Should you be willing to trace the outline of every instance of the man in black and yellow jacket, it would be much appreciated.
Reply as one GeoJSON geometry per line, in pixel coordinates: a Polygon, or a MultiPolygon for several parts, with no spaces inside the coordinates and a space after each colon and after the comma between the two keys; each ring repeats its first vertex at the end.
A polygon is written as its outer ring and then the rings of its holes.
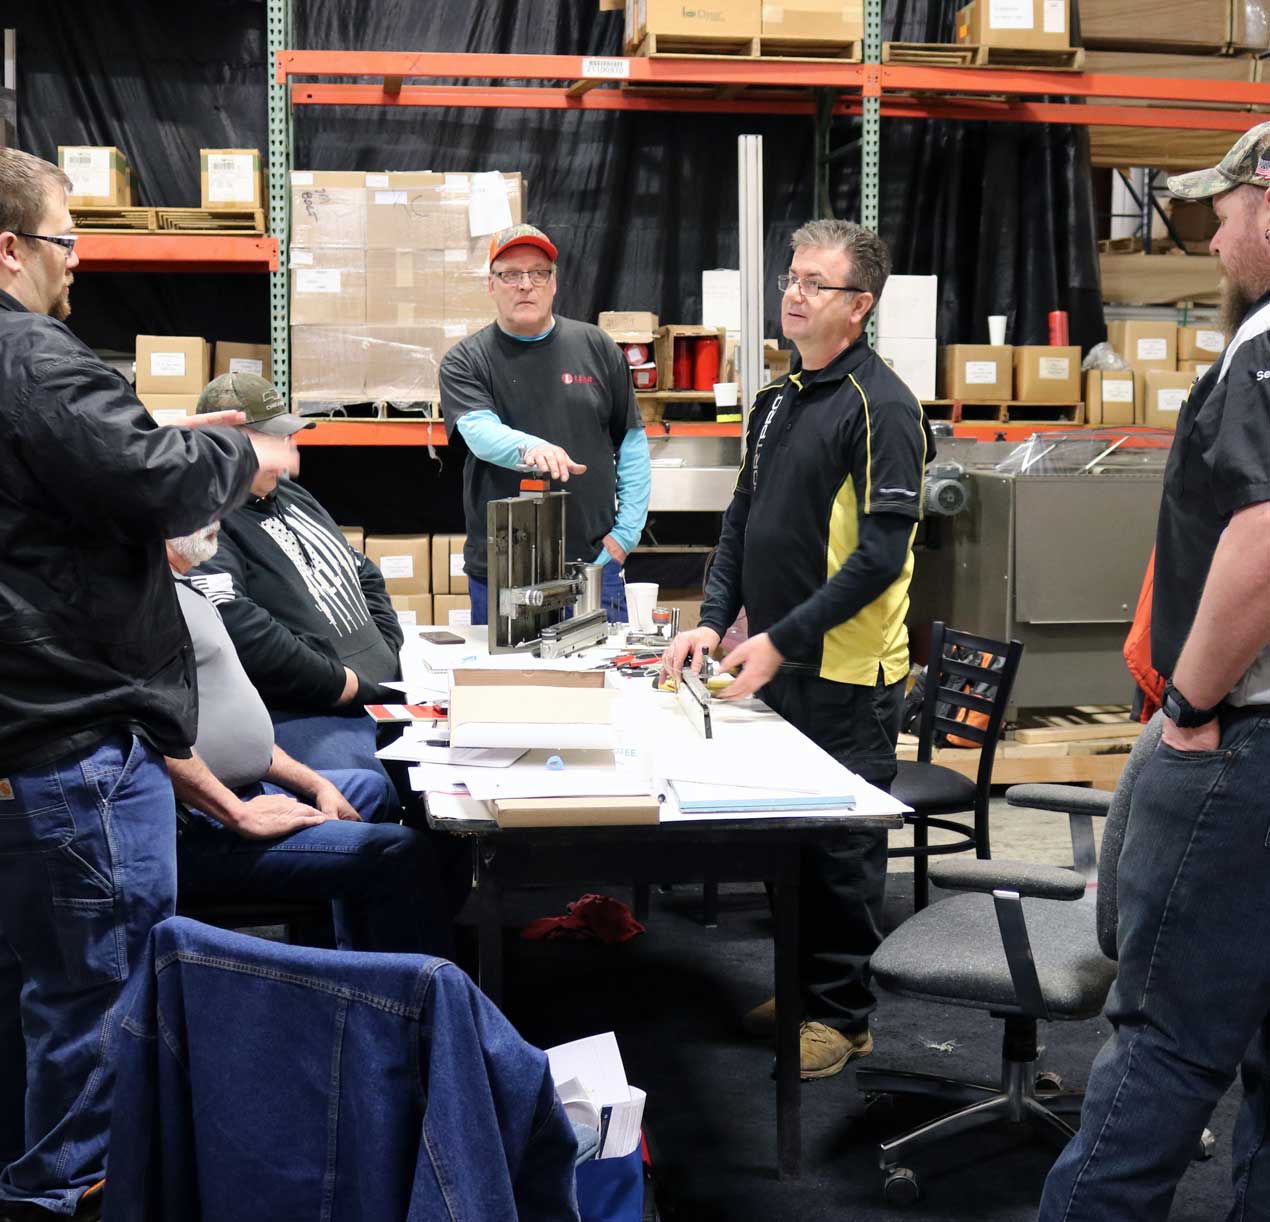
{"type": "MultiPolygon", "coordinates": [[[[664,664],[673,674],[714,648],[743,606],[748,615],[749,639],[724,659],[724,669],[739,671],[723,698],[738,699],[755,694],[851,770],[884,789],[896,774],[895,750],[909,659],[905,619],[913,564],[912,541],[921,512],[923,470],[936,451],[929,427],[914,395],[869,346],[863,328],[889,274],[889,252],[878,235],[851,222],[821,219],[795,232],[789,273],[781,278],[783,332],[798,348],[802,369],[760,390],[750,414],[746,453],[709,577],[698,629],[675,637],[664,664]]],[[[868,982],[868,960],[880,941],[886,869],[886,833],[858,832],[839,850],[805,849],[800,917],[800,976],[804,999],[801,1056],[803,1078],[828,1077],[873,1048],[867,1020],[876,1003],[868,982]]],[[[774,1030],[775,1008],[770,1000],[747,1015],[746,1027],[756,1034],[774,1030]]]]}

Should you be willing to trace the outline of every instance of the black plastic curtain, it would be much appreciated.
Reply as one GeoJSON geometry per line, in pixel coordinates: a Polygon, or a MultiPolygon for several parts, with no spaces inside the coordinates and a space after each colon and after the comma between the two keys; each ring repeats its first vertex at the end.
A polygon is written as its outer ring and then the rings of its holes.
{"type": "MultiPolygon", "coordinates": [[[[602,309],[653,309],[667,322],[700,319],[702,269],[737,265],[736,136],[754,131],[764,136],[768,334],[777,334],[776,275],[786,266],[789,234],[811,214],[814,153],[811,119],[662,113],[300,106],[295,115],[295,166],[316,169],[520,170],[528,181],[528,218],[548,231],[561,248],[560,313],[590,320],[602,309]]],[[[883,120],[881,222],[897,271],[941,276],[940,340],[986,342],[986,315],[1007,313],[1014,343],[1045,343],[1048,311],[1069,310],[1072,342],[1087,346],[1103,336],[1087,147],[1083,128],[883,120]]],[[[89,5],[76,0],[9,3],[1,25],[18,27],[19,145],[54,160],[58,144],[113,144],[125,151],[137,175],[142,204],[197,205],[199,147],[266,147],[265,5],[258,0],[196,0],[184,5],[128,0],[89,5]]],[[[620,54],[622,15],[597,12],[596,0],[293,0],[295,48],[620,54]]],[[[268,340],[268,305],[263,280],[252,276],[152,276],[83,275],[75,289],[72,325],[94,346],[129,349],[136,332],[204,334],[214,339],[268,340]]],[[[948,35],[954,5],[933,0],[889,0],[884,36],[921,42],[948,35]]],[[[837,216],[858,215],[858,161],[846,157],[836,168],[832,199],[837,216]]],[[[858,134],[858,123],[840,119],[835,135],[844,142],[858,134]]]]}

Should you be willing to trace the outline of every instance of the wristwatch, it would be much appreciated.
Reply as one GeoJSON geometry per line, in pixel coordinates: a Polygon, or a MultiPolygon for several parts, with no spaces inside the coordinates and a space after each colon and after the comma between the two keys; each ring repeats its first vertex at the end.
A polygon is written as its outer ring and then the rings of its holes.
{"type": "Polygon", "coordinates": [[[1218,710],[1216,706],[1206,709],[1197,709],[1175,688],[1171,680],[1165,683],[1162,705],[1165,715],[1180,728],[1195,728],[1206,724],[1216,717],[1218,710]]]}

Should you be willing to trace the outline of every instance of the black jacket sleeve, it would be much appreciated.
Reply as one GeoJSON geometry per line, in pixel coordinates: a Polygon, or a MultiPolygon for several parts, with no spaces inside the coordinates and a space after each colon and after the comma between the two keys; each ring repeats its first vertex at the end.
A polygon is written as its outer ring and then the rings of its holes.
{"type": "Polygon", "coordinates": [[[915,523],[911,518],[898,513],[877,512],[861,516],[857,545],[838,572],[810,598],[793,609],[769,630],[769,636],[776,649],[790,661],[799,661],[814,656],[825,633],[852,618],[886,591],[903,572],[915,523]]]}
{"type": "Polygon", "coordinates": [[[404,632],[393,608],[380,570],[368,557],[350,548],[358,565],[359,582],[369,610],[386,645],[395,653],[399,652],[404,640],[404,632]]]}
{"type": "Polygon", "coordinates": [[[700,626],[712,629],[721,637],[734,622],[741,609],[743,600],[742,574],[745,536],[751,502],[753,437],[750,437],[731,501],[725,513],[720,536],[704,595],[699,621],[700,626]]]}
{"type": "Polygon", "coordinates": [[[224,516],[245,500],[258,466],[249,438],[232,428],[158,427],[117,373],[96,361],[59,356],[37,364],[28,403],[15,414],[14,456],[27,465],[51,502],[82,529],[97,534],[181,536],[224,516]]]}
{"type": "Polygon", "coordinates": [[[310,633],[297,633],[277,621],[270,613],[247,595],[247,561],[224,529],[214,558],[189,574],[189,579],[218,609],[249,678],[271,708],[318,709],[335,707],[346,682],[345,669],[332,644],[324,638],[310,633]]]}

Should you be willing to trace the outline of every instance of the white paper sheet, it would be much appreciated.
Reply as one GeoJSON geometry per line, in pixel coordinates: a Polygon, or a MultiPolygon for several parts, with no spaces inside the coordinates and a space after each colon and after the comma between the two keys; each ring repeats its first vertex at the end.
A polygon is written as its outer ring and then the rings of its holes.
{"type": "Polygon", "coordinates": [[[376,752],[376,758],[418,763],[485,768],[506,768],[515,763],[525,752],[520,749],[452,748],[447,745],[441,746],[430,746],[425,739],[411,739],[404,736],[376,752]]]}
{"type": "Polygon", "coordinates": [[[556,770],[546,767],[547,751],[533,751],[509,768],[495,771],[487,769],[478,774],[470,774],[464,778],[471,796],[477,799],[490,801],[502,798],[637,796],[652,794],[652,781],[646,774],[636,770],[614,768],[612,752],[562,752],[563,769],[556,770]]]}
{"type": "Polygon", "coordinates": [[[473,174],[471,180],[471,195],[469,205],[469,218],[470,236],[475,237],[491,234],[512,226],[513,222],[507,190],[507,186],[501,173],[496,171],[473,174]]]}

